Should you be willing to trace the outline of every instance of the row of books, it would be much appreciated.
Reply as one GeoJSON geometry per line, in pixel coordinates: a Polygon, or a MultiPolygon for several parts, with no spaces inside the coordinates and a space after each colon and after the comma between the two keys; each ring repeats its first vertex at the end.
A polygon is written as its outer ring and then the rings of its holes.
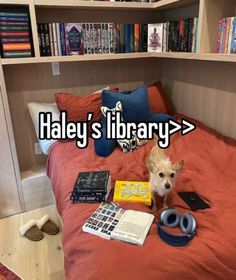
{"type": "Polygon", "coordinates": [[[219,22],[218,30],[218,34],[216,50],[217,53],[224,53],[228,54],[232,53],[236,53],[236,17],[229,17],[225,18],[221,18],[219,22]]]}
{"type": "Polygon", "coordinates": [[[125,24],[103,23],[38,23],[38,36],[41,56],[75,55],[92,54],[115,53],[146,52],[147,50],[147,36],[148,24],[125,24]]]}
{"type": "Polygon", "coordinates": [[[16,10],[0,11],[0,27],[1,53],[1,57],[6,58],[25,57],[29,57],[33,55],[32,39],[31,34],[29,15],[27,11],[16,10]]]}
{"type": "Polygon", "coordinates": [[[197,17],[193,18],[190,18],[177,21],[165,22],[167,23],[149,24],[148,27],[148,51],[153,52],[193,52],[193,53],[197,51],[198,27],[198,18],[197,17]]]}

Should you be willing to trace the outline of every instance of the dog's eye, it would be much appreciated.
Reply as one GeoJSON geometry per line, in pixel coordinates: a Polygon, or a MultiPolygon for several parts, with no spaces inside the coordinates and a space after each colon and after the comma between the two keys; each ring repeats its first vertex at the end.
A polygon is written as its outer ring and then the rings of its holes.
{"type": "Polygon", "coordinates": [[[176,173],[171,173],[170,176],[172,178],[174,178],[175,174],[176,173]]]}
{"type": "Polygon", "coordinates": [[[161,178],[165,176],[164,175],[161,171],[159,174],[159,175],[161,178]]]}

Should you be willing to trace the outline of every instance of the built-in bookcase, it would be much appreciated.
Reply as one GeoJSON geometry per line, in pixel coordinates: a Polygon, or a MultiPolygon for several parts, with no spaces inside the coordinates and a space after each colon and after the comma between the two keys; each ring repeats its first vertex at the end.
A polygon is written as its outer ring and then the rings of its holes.
{"type": "MultiPolygon", "coordinates": [[[[45,174],[46,157],[42,155],[35,155],[34,145],[37,141],[33,127],[27,107],[27,102],[54,102],[54,93],[64,91],[70,92],[80,95],[87,94],[108,85],[118,86],[122,90],[131,89],[145,83],[149,84],[166,77],[168,70],[165,66],[175,59],[179,61],[189,60],[192,65],[198,60],[198,69],[200,69],[199,63],[213,63],[217,61],[227,67],[225,62],[236,62],[236,55],[220,54],[215,54],[219,17],[236,16],[236,0],[164,0],[154,3],[91,1],[67,0],[4,0],[0,4],[25,5],[29,7],[32,29],[35,57],[10,59],[0,59],[0,72],[1,92],[11,148],[10,156],[13,162],[16,176],[17,185],[21,200],[23,210],[45,205],[44,203],[38,204],[34,201],[34,191],[30,190],[30,185],[32,185],[48,197],[49,193],[49,182],[45,174]],[[177,53],[173,52],[161,53],[133,53],[65,56],[40,57],[37,29],[37,22],[86,22],[145,23],[155,23],[181,19],[195,16],[199,16],[198,48],[197,53],[177,53]],[[61,76],[53,76],[51,62],[60,62],[61,76]]],[[[46,204],[53,200],[50,199],[43,200],[46,204]]]]}

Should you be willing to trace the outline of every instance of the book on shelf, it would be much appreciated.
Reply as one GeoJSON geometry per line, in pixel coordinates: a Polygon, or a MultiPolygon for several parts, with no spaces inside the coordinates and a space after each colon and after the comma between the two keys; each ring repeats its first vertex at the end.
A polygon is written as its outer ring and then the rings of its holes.
{"type": "Polygon", "coordinates": [[[149,206],[151,205],[151,195],[150,184],[147,182],[126,181],[125,181],[116,181],[115,184],[114,194],[113,198],[114,202],[126,201],[129,202],[136,202],[143,203],[149,206]]]}
{"type": "Polygon", "coordinates": [[[94,203],[98,202],[107,201],[111,190],[111,181],[110,172],[106,170],[102,171],[98,171],[80,172],[75,183],[73,191],[70,198],[73,203],[94,203]]]}
{"type": "Polygon", "coordinates": [[[148,24],[148,51],[151,52],[197,52],[198,34],[198,17],[192,18],[182,19],[178,21],[172,21],[164,23],[148,24]]]}
{"type": "Polygon", "coordinates": [[[151,52],[162,52],[163,48],[163,27],[164,27],[163,23],[159,23],[157,24],[148,24],[148,51],[151,52]]]}
{"type": "Polygon", "coordinates": [[[216,53],[220,53],[229,54],[236,53],[236,17],[229,17],[225,18],[220,18],[218,26],[218,32],[216,44],[216,53]]]}
{"type": "Polygon", "coordinates": [[[10,8],[0,7],[0,43],[1,57],[4,58],[30,57],[34,55],[32,38],[31,27],[30,23],[29,12],[27,8],[18,8],[20,9],[14,7],[10,8]]]}
{"type": "Polygon", "coordinates": [[[85,232],[96,235],[103,238],[110,239],[118,240],[136,245],[142,246],[143,245],[154,219],[154,215],[144,212],[132,210],[125,210],[121,208],[114,204],[102,203],[99,206],[83,226],[82,229],[85,232]]]}

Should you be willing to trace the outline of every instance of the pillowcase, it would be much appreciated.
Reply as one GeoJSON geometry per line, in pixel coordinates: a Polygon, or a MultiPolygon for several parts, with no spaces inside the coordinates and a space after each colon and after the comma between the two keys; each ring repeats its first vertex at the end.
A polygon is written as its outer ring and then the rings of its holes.
{"type": "Polygon", "coordinates": [[[156,82],[148,87],[148,99],[151,110],[154,113],[166,113],[173,114],[174,112],[174,111],[170,103],[168,102],[166,93],[165,92],[161,84],[161,82],[156,82]]]}
{"type": "MultiPolygon", "coordinates": [[[[82,96],[78,96],[68,93],[56,93],[55,96],[56,101],[58,109],[61,111],[67,111],[67,121],[72,121],[76,122],[80,121],[86,121],[87,119],[87,114],[88,112],[92,112],[94,113],[93,117],[92,122],[96,121],[100,121],[102,116],[101,111],[100,109],[102,105],[101,98],[101,91],[99,91],[95,93],[90,95],[82,96]]],[[[111,92],[116,92],[119,90],[116,88],[112,89],[111,88],[111,92]]]]}
{"type": "MultiPolygon", "coordinates": [[[[39,113],[42,112],[48,112],[52,113],[52,121],[59,121],[60,115],[60,113],[56,105],[56,103],[40,103],[32,102],[27,104],[31,117],[33,122],[37,137],[38,137],[39,125],[39,113]]],[[[46,155],[48,154],[49,149],[53,143],[57,142],[57,140],[41,140],[39,139],[38,138],[41,151],[46,155]]]]}
{"type": "Polygon", "coordinates": [[[148,100],[147,93],[147,86],[142,86],[130,92],[131,93],[124,92],[113,94],[109,91],[105,90],[102,93],[102,106],[104,106],[109,108],[113,108],[115,107],[117,102],[121,101],[123,109],[123,117],[125,121],[130,122],[135,122],[137,123],[142,122],[149,121],[151,116],[151,112],[148,100]]]}

